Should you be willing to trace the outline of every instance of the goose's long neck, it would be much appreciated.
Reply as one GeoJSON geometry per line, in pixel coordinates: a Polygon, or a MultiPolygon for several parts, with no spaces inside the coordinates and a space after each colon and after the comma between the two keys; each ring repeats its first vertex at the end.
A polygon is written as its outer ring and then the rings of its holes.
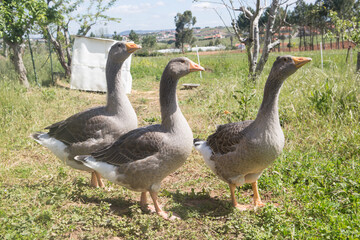
{"type": "Polygon", "coordinates": [[[106,108],[109,113],[116,114],[121,112],[127,109],[132,109],[131,103],[126,95],[125,87],[121,80],[121,69],[123,62],[114,63],[114,62],[108,60],[106,66],[107,93],[107,103],[106,108]]]}
{"type": "Polygon", "coordinates": [[[262,103],[258,112],[257,118],[255,118],[259,121],[263,122],[262,120],[271,124],[275,124],[280,125],[279,119],[278,108],[278,102],[280,91],[282,84],[283,81],[278,81],[274,75],[270,73],[269,77],[265,85],[263,99],[262,103]]]}
{"type": "Polygon", "coordinates": [[[162,121],[162,126],[166,129],[170,131],[175,131],[188,126],[188,124],[180,109],[178,104],[176,92],[176,88],[179,78],[169,75],[166,70],[165,70],[162,76],[160,84],[160,101],[162,121]]]}

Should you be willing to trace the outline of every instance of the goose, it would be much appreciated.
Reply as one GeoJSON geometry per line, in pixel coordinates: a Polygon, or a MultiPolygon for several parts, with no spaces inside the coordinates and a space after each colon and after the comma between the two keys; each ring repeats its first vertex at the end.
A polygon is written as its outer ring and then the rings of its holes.
{"type": "Polygon", "coordinates": [[[287,56],[279,56],[274,63],[265,85],[263,96],[263,100],[255,120],[250,120],[220,125],[212,135],[208,136],[207,140],[194,139],[194,146],[200,153],[203,157],[207,166],[222,180],[229,184],[231,196],[232,205],[239,210],[245,210],[249,207],[237,203],[234,192],[236,187],[247,183],[251,183],[254,194],[253,201],[255,208],[264,206],[259,195],[257,181],[267,167],[272,164],[282,151],[285,139],[280,124],[278,112],[278,100],[281,87],[286,78],[287,78],[308,62],[310,62],[312,58],[287,56]]]}
{"type": "Polygon", "coordinates": [[[91,156],[76,156],[75,159],[81,162],[88,167],[99,173],[105,178],[115,183],[134,191],[141,192],[140,206],[145,209],[147,205],[147,192],[149,192],[154,204],[153,209],[157,214],[166,219],[172,220],[178,217],[173,216],[171,218],[166,212],[162,210],[157,201],[157,195],[161,185],[161,181],[167,176],[183,165],[192,150],[193,138],[192,131],[181,111],[178,104],[176,93],[177,84],[179,79],[191,72],[198,71],[204,71],[204,68],[185,57],[181,57],[170,60],[163,72],[160,83],[160,92],[161,124],[147,126],[133,130],[117,139],[112,145],[91,154],[91,156]]]}
{"type": "Polygon", "coordinates": [[[126,94],[121,78],[121,68],[125,60],[135,51],[142,47],[133,43],[117,42],[111,46],[109,51],[106,66],[107,94],[107,102],[105,106],[95,107],[73,115],[62,121],[52,124],[44,129],[49,129],[47,133],[41,132],[37,132],[30,135],[31,138],[47,148],[68,166],[80,170],[91,172],[91,181],[90,185],[93,187],[105,187],[100,174],[88,167],[74,160],[75,155],[81,155],[88,154],[109,144],[115,140],[120,136],[137,127],[137,116],[126,94]]]}

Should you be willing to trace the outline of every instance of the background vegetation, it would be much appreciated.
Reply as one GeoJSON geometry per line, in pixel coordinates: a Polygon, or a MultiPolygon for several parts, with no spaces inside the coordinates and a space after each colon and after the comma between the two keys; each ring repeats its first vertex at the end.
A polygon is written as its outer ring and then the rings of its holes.
{"type": "MultiPolygon", "coordinates": [[[[260,193],[267,205],[262,209],[239,212],[231,207],[230,196],[227,185],[216,177],[205,165],[201,156],[194,150],[184,166],[164,180],[159,198],[165,209],[180,215],[182,221],[172,222],[166,221],[156,215],[141,211],[138,202],[140,195],[107,181],[108,191],[90,188],[88,184],[88,174],[74,170],[64,165],[48,150],[37,144],[28,137],[31,132],[38,131],[51,124],[89,107],[104,104],[105,94],[76,91],[58,86],[50,86],[49,64],[40,46],[35,51],[39,72],[39,80],[43,87],[37,88],[29,70],[29,78],[32,86],[28,91],[16,81],[15,72],[7,59],[0,59],[0,235],[2,239],[230,239],[360,239],[359,203],[360,183],[359,175],[360,143],[359,76],[354,73],[354,61],[346,65],[346,50],[329,50],[324,53],[324,70],[321,70],[320,57],[317,52],[293,53],[299,56],[313,57],[313,61],[302,68],[286,81],[281,91],[279,104],[280,118],[286,141],[284,152],[259,180],[260,193]]],[[[200,87],[192,90],[182,90],[178,87],[180,106],[191,126],[195,137],[205,138],[219,124],[246,119],[254,119],[262,99],[263,86],[277,53],[271,55],[262,75],[257,83],[249,83],[247,79],[246,54],[222,54],[201,56],[201,63],[206,69],[201,78],[195,72],[183,78],[180,83],[201,83],[200,87]]],[[[176,55],[147,58],[134,57],[132,62],[133,92],[129,97],[137,113],[141,126],[159,122],[158,85],[162,71],[168,61],[176,55]]],[[[252,191],[250,185],[244,185],[236,192],[239,203],[250,203],[252,191]]],[[[25,65],[30,69],[31,63],[29,56],[25,54],[25,65]]],[[[189,53],[188,57],[196,61],[196,56],[189,53]]],[[[55,69],[61,69],[60,64],[56,62],[55,69]]]]}

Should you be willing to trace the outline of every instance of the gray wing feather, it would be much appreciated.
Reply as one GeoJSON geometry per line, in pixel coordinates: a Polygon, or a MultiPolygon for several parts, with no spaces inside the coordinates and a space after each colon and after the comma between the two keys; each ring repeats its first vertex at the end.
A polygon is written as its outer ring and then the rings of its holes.
{"type": "Polygon", "coordinates": [[[156,154],[160,149],[163,143],[163,132],[157,130],[156,131],[154,127],[159,125],[153,125],[148,127],[135,129],[123,135],[115,142],[111,145],[91,154],[98,161],[100,161],[115,165],[119,165],[143,159],[156,154]]]}
{"type": "Polygon", "coordinates": [[[211,135],[207,138],[207,142],[208,144],[211,148],[214,154],[225,154],[227,153],[235,150],[236,146],[241,140],[243,138],[244,134],[243,130],[250,125],[253,121],[254,120],[247,120],[247,121],[232,123],[222,125],[218,126],[216,132],[211,135]]]}
{"type": "Polygon", "coordinates": [[[104,129],[106,123],[104,120],[105,116],[101,108],[94,108],[73,115],[66,119],[62,121],[53,124],[45,128],[49,130],[48,134],[52,137],[63,142],[68,145],[72,145],[71,144],[85,141],[90,138],[98,138],[99,136],[98,131],[104,129]]]}

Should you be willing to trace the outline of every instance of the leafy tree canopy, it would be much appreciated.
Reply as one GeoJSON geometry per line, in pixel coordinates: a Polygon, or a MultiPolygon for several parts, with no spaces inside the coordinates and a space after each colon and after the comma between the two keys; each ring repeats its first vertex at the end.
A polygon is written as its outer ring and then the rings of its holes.
{"type": "Polygon", "coordinates": [[[196,21],[196,17],[193,17],[191,11],[188,10],[183,13],[184,14],[178,13],[175,17],[176,32],[175,37],[176,38],[175,45],[177,47],[181,47],[184,52],[183,48],[184,44],[185,43],[193,43],[195,39],[193,37],[193,33],[192,26],[195,25],[196,21]]]}
{"type": "Polygon", "coordinates": [[[134,30],[131,30],[129,34],[129,39],[135,42],[135,43],[139,43],[139,37],[134,30]]]}
{"type": "Polygon", "coordinates": [[[37,22],[42,21],[46,19],[46,15],[47,5],[44,0],[4,0],[0,2],[0,34],[4,37],[5,41],[12,43],[23,43],[23,37],[31,28],[37,22]]]}
{"type": "Polygon", "coordinates": [[[156,36],[155,36],[147,35],[149,36],[144,36],[142,39],[142,47],[147,48],[151,48],[155,46],[156,44],[156,36]]]}

